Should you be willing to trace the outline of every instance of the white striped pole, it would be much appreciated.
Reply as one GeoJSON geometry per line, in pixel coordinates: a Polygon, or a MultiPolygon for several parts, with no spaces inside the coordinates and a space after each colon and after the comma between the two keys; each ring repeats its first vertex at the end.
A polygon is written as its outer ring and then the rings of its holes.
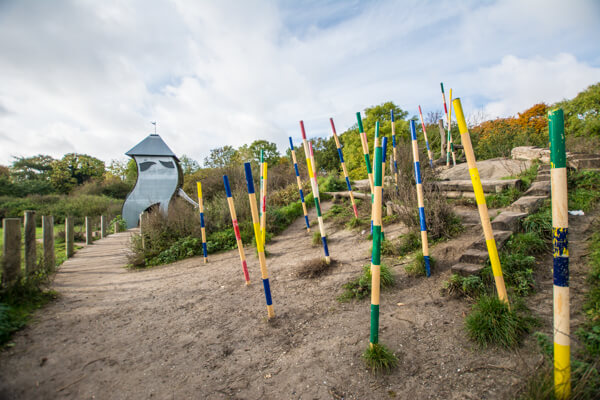
{"type": "Polygon", "coordinates": [[[292,137],[289,137],[290,146],[292,158],[298,186],[301,202],[303,209],[307,232],[310,232],[310,227],[307,209],[304,197],[298,166],[296,156],[292,139],[292,137]]]}
{"type": "Polygon", "coordinates": [[[371,190],[371,194],[374,191],[373,172],[371,168],[371,165],[369,153],[367,137],[364,131],[360,112],[357,112],[356,114],[361,141],[367,172],[371,190]]]}
{"type": "Polygon", "coordinates": [[[235,236],[239,253],[241,263],[246,285],[250,285],[250,280],[248,271],[246,258],[242,241],[237,218],[234,201],[232,197],[228,176],[224,174],[223,178],[226,195],[230,213],[235,236]]]}
{"type": "Polygon", "coordinates": [[[300,121],[301,130],[308,171],[310,179],[317,215],[317,216],[326,264],[330,264],[330,258],[328,249],[327,240],[320,204],[320,200],[318,184],[315,171],[316,167],[313,166],[314,155],[309,148],[304,126],[303,121],[300,121]]]}
{"type": "Polygon", "coordinates": [[[568,201],[567,178],[563,109],[549,111],[549,137],[551,156],[551,189],[553,233],[553,277],[554,285],[553,289],[554,321],[554,372],[555,394],[558,399],[568,399],[571,393],[570,342],[569,260],[568,243],[568,201]]]}
{"type": "Polygon", "coordinates": [[[352,189],[350,182],[348,172],[345,163],[342,149],[341,144],[337,135],[333,119],[330,117],[330,122],[332,129],[334,139],[336,143],[337,150],[340,161],[345,178],[351,202],[354,212],[356,218],[358,218],[358,213],[353,194],[352,189]]]}
{"type": "Polygon", "coordinates": [[[390,111],[391,115],[392,140],[393,151],[392,152],[392,163],[391,165],[393,169],[392,173],[393,173],[395,181],[395,185],[396,191],[398,191],[398,187],[399,181],[397,161],[396,144],[395,121],[394,115],[394,111],[392,110],[390,111]]]}
{"type": "Polygon", "coordinates": [[[207,263],[207,246],[206,239],[205,224],[203,204],[203,199],[201,186],[201,182],[197,180],[197,184],[198,200],[200,217],[201,233],[203,253],[204,259],[204,263],[207,263]]]}
{"type": "Polygon", "coordinates": [[[260,217],[261,219],[261,231],[263,243],[266,245],[266,208],[267,186],[267,173],[268,165],[267,161],[262,163],[261,180],[262,184],[261,203],[262,213],[260,217]]]}
{"type": "Polygon", "coordinates": [[[410,125],[412,144],[412,149],[414,164],[416,185],[421,234],[423,258],[425,262],[426,276],[428,277],[431,275],[430,270],[430,265],[428,241],[427,233],[426,218],[424,208],[424,200],[421,175],[420,166],[418,145],[416,132],[415,121],[411,119],[410,125]]]}
{"type": "Polygon", "coordinates": [[[428,139],[424,122],[423,114],[422,113],[421,107],[420,105],[418,106],[423,133],[426,145],[429,160],[430,166],[432,169],[434,168],[432,151],[431,151],[428,139]]]}

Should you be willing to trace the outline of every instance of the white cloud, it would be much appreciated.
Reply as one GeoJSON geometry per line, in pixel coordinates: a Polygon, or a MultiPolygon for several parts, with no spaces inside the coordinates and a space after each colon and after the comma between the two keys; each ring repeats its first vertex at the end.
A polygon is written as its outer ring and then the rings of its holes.
{"type": "Polygon", "coordinates": [[[600,37],[600,28],[595,20],[600,6],[592,1],[538,1],[525,3],[516,0],[480,2],[474,0],[433,2],[415,1],[399,3],[389,0],[374,2],[312,1],[303,3],[260,1],[187,1],[183,0],[75,1],[56,2],[16,1],[0,3],[0,163],[10,163],[10,156],[48,153],[56,157],[73,150],[107,159],[119,158],[153,129],[148,121],[157,120],[159,133],[177,154],[186,154],[201,161],[212,148],[227,144],[237,146],[260,138],[274,141],[285,150],[288,136],[299,137],[298,120],[304,119],[310,135],[330,135],[328,118],[334,116],[339,133],[354,123],[354,112],[391,99],[414,115],[419,103],[426,112],[441,108],[439,81],[443,81],[463,98],[466,111],[482,108],[495,115],[512,114],[538,101],[550,102],[572,96],[598,79],[599,58],[592,37],[600,37]]]}

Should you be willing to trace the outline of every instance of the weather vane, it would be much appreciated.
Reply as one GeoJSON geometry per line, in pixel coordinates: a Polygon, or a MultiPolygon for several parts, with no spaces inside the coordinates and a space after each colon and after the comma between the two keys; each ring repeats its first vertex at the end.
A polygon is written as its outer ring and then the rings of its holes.
{"type": "Polygon", "coordinates": [[[157,122],[155,121],[151,121],[151,124],[155,125],[154,126],[154,132],[155,136],[157,134],[156,129],[157,122]]]}

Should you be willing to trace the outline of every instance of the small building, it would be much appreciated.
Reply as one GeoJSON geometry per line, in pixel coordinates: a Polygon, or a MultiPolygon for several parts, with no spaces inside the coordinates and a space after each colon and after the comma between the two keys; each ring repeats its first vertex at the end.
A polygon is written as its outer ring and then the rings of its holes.
{"type": "Polygon", "coordinates": [[[140,213],[154,207],[166,214],[171,200],[181,189],[183,182],[183,173],[179,163],[179,160],[158,134],[151,134],[125,154],[133,158],[137,165],[138,174],[136,184],[125,200],[122,210],[122,216],[126,223],[128,229],[138,226],[140,213]]]}

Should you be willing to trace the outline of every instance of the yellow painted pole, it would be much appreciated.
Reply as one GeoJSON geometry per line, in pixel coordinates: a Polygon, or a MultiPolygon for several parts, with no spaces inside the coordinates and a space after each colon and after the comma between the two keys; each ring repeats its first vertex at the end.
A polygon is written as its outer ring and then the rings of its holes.
{"type": "Polygon", "coordinates": [[[336,132],[335,126],[332,118],[330,118],[331,127],[332,127],[333,136],[335,141],[338,154],[343,171],[349,194],[354,213],[356,218],[359,217],[356,204],[355,203],[354,197],[348,174],[343,155],[342,147],[336,132]]]}
{"type": "Polygon", "coordinates": [[[364,131],[362,122],[362,118],[360,112],[357,112],[356,114],[358,125],[361,142],[366,165],[367,172],[371,190],[372,195],[374,191],[374,186],[373,173],[370,160],[368,145],[367,137],[364,131]]]}
{"type": "Polygon", "coordinates": [[[504,280],[495,240],[492,229],[487,206],[476,163],[476,159],[474,153],[469,133],[464,116],[460,99],[456,98],[452,103],[455,109],[456,117],[467,162],[482,225],[494,277],[499,298],[509,304],[509,300],[507,294],[504,280]]]}
{"type": "Polygon", "coordinates": [[[197,184],[198,200],[200,217],[201,231],[202,244],[204,260],[204,263],[207,263],[207,246],[206,239],[205,224],[203,204],[203,199],[201,186],[201,182],[197,180],[197,184]]]}
{"type": "Polygon", "coordinates": [[[235,206],[230,187],[228,176],[224,175],[223,177],[227,200],[230,212],[233,227],[238,249],[246,285],[250,285],[250,280],[248,271],[246,258],[240,232],[236,213],[235,206]]]}
{"type": "Polygon", "coordinates": [[[267,170],[268,164],[266,161],[262,163],[263,172],[262,170],[262,196],[261,203],[262,207],[261,222],[261,229],[263,244],[267,243],[266,242],[266,209],[267,187],[267,170]]]}
{"type": "Polygon", "coordinates": [[[268,318],[273,318],[275,315],[272,302],[269,279],[264,250],[264,244],[262,241],[262,237],[260,227],[260,223],[252,173],[251,167],[251,163],[245,163],[244,165],[251,211],[255,236],[257,250],[263,283],[268,313],[268,318]]]}
{"type": "Polygon", "coordinates": [[[566,157],[563,109],[549,111],[549,137],[551,156],[551,189],[553,233],[553,272],[554,352],[554,372],[555,394],[558,399],[566,399],[570,397],[571,391],[570,341],[569,266],[568,237],[568,199],[566,157]]]}

